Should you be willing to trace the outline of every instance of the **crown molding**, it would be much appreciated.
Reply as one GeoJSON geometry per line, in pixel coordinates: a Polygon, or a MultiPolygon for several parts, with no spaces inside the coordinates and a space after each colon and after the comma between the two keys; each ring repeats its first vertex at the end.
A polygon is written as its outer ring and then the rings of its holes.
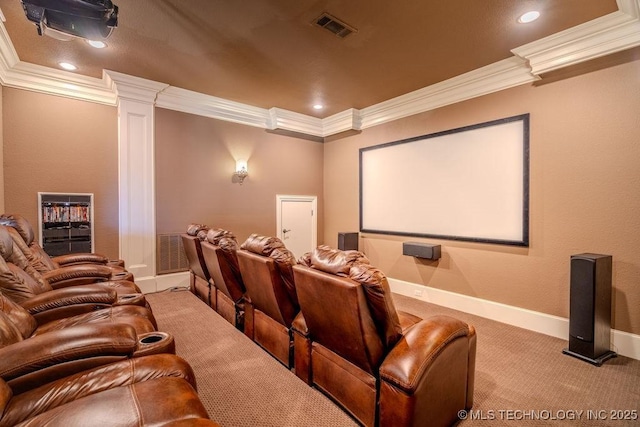
{"type": "Polygon", "coordinates": [[[136,101],[144,103],[154,104],[159,93],[170,86],[167,84],[153,81],[109,70],[103,70],[103,80],[108,88],[120,99],[126,99],[132,101],[136,101]]]}
{"type": "Polygon", "coordinates": [[[268,110],[208,95],[175,87],[169,86],[157,95],[156,106],[164,108],[221,120],[228,121],[261,128],[269,128],[270,115],[268,110]]]}
{"type": "Polygon", "coordinates": [[[352,130],[357,131],[462,101],[535,81],[544,73],[640,45],[640,0],[617,0],[618,11],[514,49],[514,56],[444,81],[359,110],[352,108],[323,119],[275,107],[265,109],[187,90],[133,76],[105,70],[101,80],[20,61],[4,25],[0,21],[0,84],[7,86],[115,106],[120,98],[155,104],[159,107],[271,130],[280,130],[322,138],[352,130]]]}
{"type": "Polygon", "coordinates": [[[638,14],[640,7],[640,0],[627,0],[618,2],[621,10],[511,50],[514,54],[527,61],[534,75],[538,75],[631,48],[640,45],[640,21],[638,14]]]}
{"type": "Polygon", "coordinates": [[[430,86],[380,103],[361,110],[362,129],[378,125],[476,97],[499,91],[537,80],[531,73],[525,61],[516,57],[512,57],[495,63],[430,86]]]}

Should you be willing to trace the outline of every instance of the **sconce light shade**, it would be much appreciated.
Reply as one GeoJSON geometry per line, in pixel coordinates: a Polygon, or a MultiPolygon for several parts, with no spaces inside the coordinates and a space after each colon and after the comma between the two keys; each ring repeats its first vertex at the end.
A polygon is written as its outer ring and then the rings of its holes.
{"type": "Polygon", "coordinates": [[[236,163],[236,168],[234,174],[234,176],[240,184],[241,186],[243,183],[244,179],[248,176],[247,161],[245,160],[237,160],[236,163]]]}

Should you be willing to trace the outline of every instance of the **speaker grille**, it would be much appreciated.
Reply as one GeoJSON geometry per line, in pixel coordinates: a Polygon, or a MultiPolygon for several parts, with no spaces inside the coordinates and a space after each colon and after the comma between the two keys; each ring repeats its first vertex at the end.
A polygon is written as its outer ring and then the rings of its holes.
{"type": "Polygon", "coordinates": [[[157,274],[164,274],[189,270],[189,265],[179,232],[175,234],[161,234],[157,235],[157,274]]]}

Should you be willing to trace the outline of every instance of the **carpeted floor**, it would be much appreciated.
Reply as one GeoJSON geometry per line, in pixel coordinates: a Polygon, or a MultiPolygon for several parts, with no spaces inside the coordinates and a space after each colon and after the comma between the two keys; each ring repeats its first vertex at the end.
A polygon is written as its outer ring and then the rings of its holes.
{"type": "MultiPolygon", "coordinates": [[[[393,295],[398,308],[424,318],[436,314],[449,314],[476,326],[478,341],[474,408],[458,426],[546,426],[573,425],[596,426],[640,426],[640,361],[618,356],[599,368],[561,353],[566,341],[398,295],[393,295]]],[[[332,402],[307,385],[187,291],[165,292],[147,295],[161,329],[175,335],[177,353],[190,362],[196,372],[200,397],[213,419],[225,427],[240,426],[351,426],[355,423],[332,402]]]]}

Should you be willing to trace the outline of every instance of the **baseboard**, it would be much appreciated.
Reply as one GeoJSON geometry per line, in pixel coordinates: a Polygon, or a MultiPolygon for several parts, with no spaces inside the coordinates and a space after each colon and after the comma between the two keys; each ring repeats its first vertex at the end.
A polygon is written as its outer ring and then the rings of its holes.
{"type": "Polygon", "coordinates": [[[189,287],[189,271],[183,272],[145,277],[139,278],[135,277],[135,281],[143,293],[152,293],[161,291],[175,287],[189,287]]]}
{"type": "MultiPolygon", "coordinates": [[[[569,319],[491,301],[438,289],[396,279],[389,278],[389,283],[392,291],[399,294],[435,304],[526,329],[563,339],[568,339],[569,319]]],[[[612,350],[620,355],[640,360],[640,336],[622,331],[612,330],[612,350]]]]}

